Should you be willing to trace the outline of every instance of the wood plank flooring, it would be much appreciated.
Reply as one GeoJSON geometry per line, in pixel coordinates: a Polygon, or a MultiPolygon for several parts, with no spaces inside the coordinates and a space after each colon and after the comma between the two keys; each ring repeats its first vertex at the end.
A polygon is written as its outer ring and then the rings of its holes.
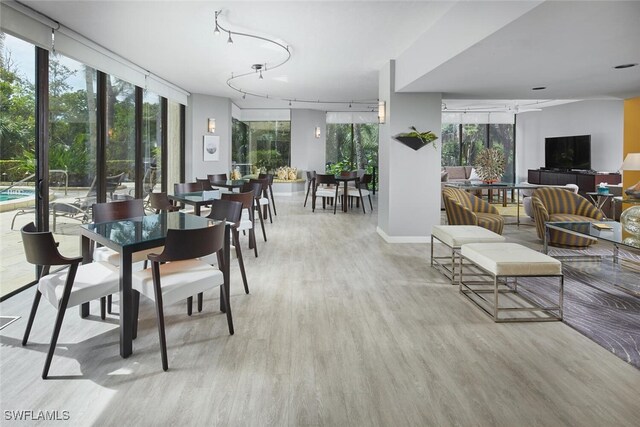
{"type": "MultiPolygon", "coordinates": [[[[89,319],[80,319],[75,308],[68,310],[47,382],[40,377],[56,311],[42,301],[27,348],[20,345],[34,290],[29,290],[0,304],[0,314],[23,317],[0,332],[0,394],[2,425],[14,425],[6,419],[5,410],[68,410],[71,425],[138,426],[193,425],[258,426],[524,426],[635,426],[640,425],[640,372],[563,323],[494,324],[430,266],[428,244],[387,244],[376,234],[377,214],[354,209],[347,213],[302,208],[303,196],[276,197],[278,214],[267,228],[268,243],[259,238],[259,258],[254,258],[242,237],[250,294],[245,296],[237,264],[232,262],[232,303],[236,335],[229,337],[224,315],[218,311],[218,293],[205,294],[204,312],[188,317],[184,303],[166,308],[169,372],[162,372],[153,304],[142,299],[140,325],[132,357],[121,360],[118,349],[117,313],[100,322],[96,303],[89,319]]],[[[506,236],[535,242],[534,228],[507,226],[506,236]]]]}

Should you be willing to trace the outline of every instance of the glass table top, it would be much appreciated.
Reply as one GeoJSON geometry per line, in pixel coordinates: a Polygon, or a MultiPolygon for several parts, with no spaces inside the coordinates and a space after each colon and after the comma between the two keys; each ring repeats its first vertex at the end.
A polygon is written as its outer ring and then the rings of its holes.
{"type": "Polygon", "coordinates": [[[619,222],[613,221],[604,221],[600,222],[547,222],[546,224],[549,228],[571,232],[576,234],[593,238],[636,249],[640,249],[640,238],[629,233],[624,230],[619,222]],[[602,224],[611,228],[606,229],[598,229],[593,224],[602,224]]]}
{"type": "Polygon", "coordinates": [[[216,199],[220,199],[222,193],[227,192],[216,189],[213,190],[192,192],[186,193],[181,193],[169,196],[169,198],[179,202],[183,202],[187,203],[192,202],[201,202],[208,201],[216,199]]]}
{"type": "Polygon", "coordinates": [[[86,229],[105,238],[122,247],[156,241],[161,241],[165,239],[168,229],[195,229],[202,228],[216,224],[218,221],[211,220],[204,217],[197,216],[180,212],[161,212],[161,213],[123,220],[101,223],[94,223],[81,225],[86,229]]]}

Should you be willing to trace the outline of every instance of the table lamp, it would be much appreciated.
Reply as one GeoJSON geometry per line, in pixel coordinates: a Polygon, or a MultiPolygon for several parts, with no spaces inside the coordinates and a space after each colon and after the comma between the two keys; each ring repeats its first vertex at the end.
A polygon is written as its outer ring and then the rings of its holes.
{"type": "MultiPolygon", "coordinates": [[[[640,153],[629,153],[625,158],[621,168],[622,171],[640,171],[640,153]]],[[[625,194],[632,198],[640,198],[640,180],[639,182],[625,190],[625,194]]]]}
{"type": "MultiPolygon", "coordinates": [[[[620,219],[621,224],[626,231],[636,236],[635,239],[640,239],[640,205],[635,205],[622,212],[620,219]]],[[[621,168],[624,171],[640,171],[640,153],[628,153],[621,168]]],[[[640,199],[640,181],[633,186],[625,190],[625,194],[634,199],[640,199]]]]}

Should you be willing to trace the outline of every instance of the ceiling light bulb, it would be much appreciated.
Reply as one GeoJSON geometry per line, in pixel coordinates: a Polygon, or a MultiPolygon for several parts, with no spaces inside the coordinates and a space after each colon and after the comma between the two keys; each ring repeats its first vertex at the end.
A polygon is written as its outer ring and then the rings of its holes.
{"type": "Polygon", "coordinates": [[[262,70],[260,70],[259,79],[263,79],[262,70]]]}
{"type": "Polygon", "coordinates": [[[350,108],[352,108],[352,104],[350,102],[349,107],[350,108]]]}
{"type": "Polygon", "coordinates": [[[246,99],[246,93],[244,93],[242,98],[245,99],[246,99]]]}
{"type": "Polygon", "coordinates": [[[217,23],[216,24],[214,31],[214,34],[218,36],[220,33],[219,27],[217,23]]]}
{"type": "Polygon", "coordinates": [[[287,105],[291,106],[292,105],[291,100],[289,100],[289,104],[287,105]]]}
{"type": "Polygon", "coordinates": [[[233,42],[231,35],[231,32],[230,31],[228,32],[229,36],[227,42],[228,44],[232,44],[233,42]]]}

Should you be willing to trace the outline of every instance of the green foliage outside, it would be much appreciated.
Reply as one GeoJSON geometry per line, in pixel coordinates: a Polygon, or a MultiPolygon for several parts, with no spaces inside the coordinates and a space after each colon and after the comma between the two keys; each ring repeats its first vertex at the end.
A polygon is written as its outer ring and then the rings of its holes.
{"type": "Polygon", "coordinates": [[[345,171],[364,169],[365,173],[372,174],[373,168],[378,166],[378,124],[327,124],[326,163],[326,172],[336,174],[345,171]]]}
{"type": "Polygon", "coordinates": [[[242,122],[233,118],[232,129],[232,161],[237,164],[244,165],[241,169],[241,174],[246,175],[254,171],[250,169],[258,168],[263,171],[273,173],[278,167],[290,166],[290,155],[291,145],[290,122],[279,121],[259,122],[242,122]]]}

